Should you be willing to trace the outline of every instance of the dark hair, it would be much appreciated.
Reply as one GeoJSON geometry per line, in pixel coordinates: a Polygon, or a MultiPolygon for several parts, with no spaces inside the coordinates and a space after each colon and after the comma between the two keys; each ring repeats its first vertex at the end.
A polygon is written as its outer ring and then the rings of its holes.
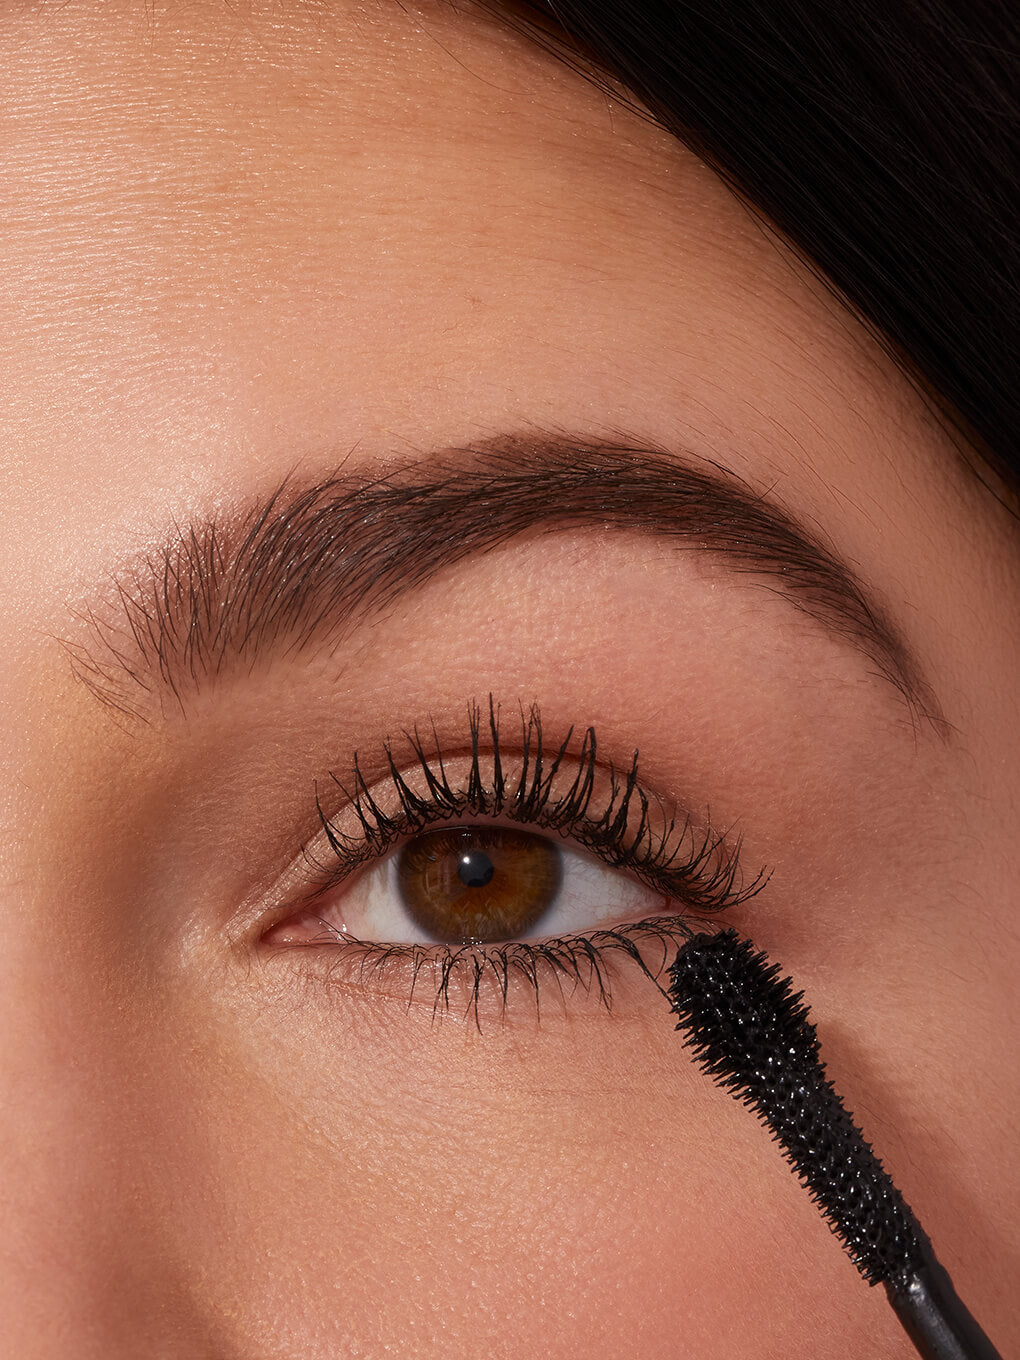
{"type": "Polygon", "coordinates": [[[709,164],[792,243],[865,323],[971,445],[1015,488],[1020,489],[1020,376],[1017,363],[1020,274],[1017,155],[1020,90],[1015,50],[1019,36],[1011,0],[695,0],[536,0],[505,4],[488,5],[591,76],[608,75],[709,164]]]}

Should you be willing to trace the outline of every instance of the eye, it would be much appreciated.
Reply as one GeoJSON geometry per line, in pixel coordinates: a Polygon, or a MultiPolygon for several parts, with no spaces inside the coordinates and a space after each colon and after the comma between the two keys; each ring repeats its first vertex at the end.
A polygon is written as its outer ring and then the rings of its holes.
{"type": "Polygon", "coordinates": [[[269,943],[289,944],[344,937],[397,944],[488,945],[596,929],[669,908],[669,899],[588,855],[572,850],[560,839],[504,825],[460,825],[427,831],[415,836],[371,870],[297,916],[281,923],[266,937],[269,943]]]}
{"type": "Polygon", "coordinates": [[[281,903],[260,942],[276,954],[309,945],[331,981],[400,998],[425,1001],[434,986],[432,1011],[451,1008],[455,991],[477,1018],[490,997],[501,1014],[520,981],[537,1002],[545,977],[596,994],[609,1006],[612,958],[628,960],[656,982],[680,940],[691,935],[690,919],[739,905],[762,888],[764,874],[745,884],[739,861],[739,842],[712,832],[707,816],[699,823],[640,781],[636,753],[624,768],[601,759],[594,729],[569,728],[557,746],[547,747],[537,707],[520,710],[520,727],[505,739],[497,705],[490,695],[488,713],[471,703],[466,732],[444,744],[434,723],[427,743],[414,728],[399,745],[384,742],[381,760],[356,758],[346,780],[333,776],[335,812],[328,814],[315,796],[322,832],[302,853],[304,900],[281,903]]]}

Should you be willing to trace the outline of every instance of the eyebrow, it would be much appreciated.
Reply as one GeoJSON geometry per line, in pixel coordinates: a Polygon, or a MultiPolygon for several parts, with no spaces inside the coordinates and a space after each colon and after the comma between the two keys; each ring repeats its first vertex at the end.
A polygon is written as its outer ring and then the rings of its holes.
{"type": "Polygon", "coordinates": [[[114,575],[104,603],[83,606],[89,640],[66,644],[75,673],[104,704],[146,722],[145,705],[162,694],[184,708],[185,693],[235,668],[249,669],[266,656],[295,655],[312,647],[334,648],[353,626],[421,587],[441,570],[524,535],[591,528],[652,534],[699,553],[771,589],[830,634],[856,649],[905,700],[914,717],[942,724],[940,708],[907,644],[850,567],[794,517],[727,470],[652,447],[531,433],[508,435],[387,467],[371,479],[338,473],[308,485],[289,477],[263,500],[209,514],[182,528],[174,525],[160,548],[114,575]]]}

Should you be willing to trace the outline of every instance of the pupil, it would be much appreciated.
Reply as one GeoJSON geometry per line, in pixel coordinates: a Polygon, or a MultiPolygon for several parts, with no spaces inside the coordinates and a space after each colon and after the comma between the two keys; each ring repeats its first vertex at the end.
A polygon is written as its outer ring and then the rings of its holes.
{"type": "Polygon", "coordinates": [[[475,849],[462,854],[459,859],[457,871],[460,882],[465,886],[471,888],[485,888],[491,881],[496,870],[492,860],[483,850],[475,849]]]}

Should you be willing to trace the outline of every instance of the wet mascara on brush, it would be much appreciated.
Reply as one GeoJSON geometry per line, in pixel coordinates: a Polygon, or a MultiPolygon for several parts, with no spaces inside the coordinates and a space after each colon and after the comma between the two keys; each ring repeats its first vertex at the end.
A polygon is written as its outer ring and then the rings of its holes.
{"type": "Polygon", "coordinates": [[[802,997],[778,966],[730,928],[714,934],[697,934],[680,949],[670,973],[669,996],[688,1046],[704,1070],[763,1121],[866,1282],[883,1284],[892,1307],[923,1360],[1002,1360],[958,1297],[927,1236],[832,1087],[819,1056],[819,1042],[802,997]]]}

